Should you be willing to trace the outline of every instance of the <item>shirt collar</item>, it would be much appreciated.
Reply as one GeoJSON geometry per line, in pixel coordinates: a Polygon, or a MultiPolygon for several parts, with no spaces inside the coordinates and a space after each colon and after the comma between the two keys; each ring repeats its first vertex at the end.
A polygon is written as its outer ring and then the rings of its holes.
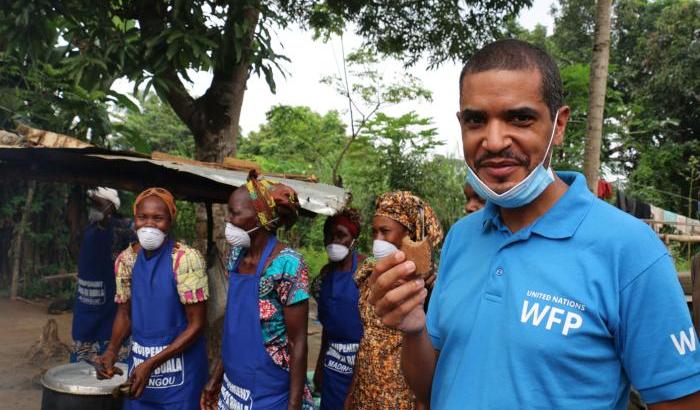
{"type": "MultiPolygon", "coordinates": [[[[589,211],[595,199],[592,193],[588,190],[585,178],[582,174],[574,172],[557,172],[557,175],[570,187],[563,196],[552,207],[529,228],[531,232],[548,238],[559,239],[571,237],[575,232],[589,211]]],[[[482,223],[483,231],[491,226],[499,230],[507,230],[500,218],[499,207],[491,202],[487,202],[482,214],[483,219],[482,223]]]]}

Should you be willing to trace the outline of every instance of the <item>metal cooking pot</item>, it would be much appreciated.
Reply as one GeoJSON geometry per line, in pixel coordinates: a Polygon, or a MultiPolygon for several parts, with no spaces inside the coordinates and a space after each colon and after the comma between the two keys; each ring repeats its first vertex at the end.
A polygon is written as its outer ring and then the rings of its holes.
{"type": "Polygon", "coordinates": [[[122,400],[113,398],[112,392],[118,385],[126,381],[126,365],[118,362],[116,366],[120,367],[124,372],[123,376],[116,375],[110,380],[97,380],[95,368],[87,363],[81,362],[61,365],[50,369],[43,375],[41,381],[43,388],[41,410],[122,410],[122,400]]]}

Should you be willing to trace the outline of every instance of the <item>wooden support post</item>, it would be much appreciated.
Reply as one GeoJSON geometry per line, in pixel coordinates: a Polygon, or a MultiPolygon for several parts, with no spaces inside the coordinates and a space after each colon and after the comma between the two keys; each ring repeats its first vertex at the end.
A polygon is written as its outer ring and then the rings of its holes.
{"type": "MultiPolygon", "coordinates": [[[[34,194],[36,187],[36,181],[33,180],[28,183],[26,198],[19,225],[15,226],[15,230],[13,239],[11,288],[10,295],[12,299],[16,299],[18,297],[19,285],[20,268],[22,257],[23,241],[25,236],[25,232],[28,228],[31,210],[34,194]]],[[[26,278],[26,270],[25,272],[25,280],[26,278]]]]}
{"type": "Polygon", "coordinates": [[[696,332],[700,331],[700,252],[692,258],[691,264],[691,268],[692,294],[692,310],[693,322],[696,332]]]}
{"type": "Polygon", "coordinates": [[[214,226],[213,215],[212,202],[208,201],[205,203],[206,215],[207,236],[206,251],[206,259],[207,267],[213,266],[214,262],[211,257],[218,252],[214,252],[214,248],[216,245],[213,240],[213,232],[214,226]]]}

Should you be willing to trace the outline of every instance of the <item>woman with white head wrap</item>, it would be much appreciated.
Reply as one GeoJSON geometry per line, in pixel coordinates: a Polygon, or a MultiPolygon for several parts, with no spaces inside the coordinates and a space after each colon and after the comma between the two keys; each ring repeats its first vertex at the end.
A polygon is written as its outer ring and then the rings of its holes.
{"type": "MultiPolygon", "coordinates": [[[[115,294],[114,264],[117,254],[127,246],[133,235],[126,222],[114,215],[121,203],[116,190],[104,186],[86,191],[90,204],[88,213],[89,223],[82,233],[78,264],[78,280],[72,329],[72,337],[74,341],[71,362],[89,359],[93,356],[101,354],[108,344],[111,334],[111,327],[116,311],[114,300],[115,294]]],[[[123,351],[122,358],[126,357],[123,351]]]]}

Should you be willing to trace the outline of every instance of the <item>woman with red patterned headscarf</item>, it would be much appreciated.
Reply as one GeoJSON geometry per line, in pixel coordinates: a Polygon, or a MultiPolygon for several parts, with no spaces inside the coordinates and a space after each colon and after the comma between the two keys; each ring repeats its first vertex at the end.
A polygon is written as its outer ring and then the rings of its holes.
{"type": "Polygon", "coordinates": [[[314,383],[316,390],[321,392],[321,410],[333,410],[342,408],[351,384],[356,354],[363,333],[363,329],[358,308],[359,291],[353,279],[355,272],[365,258],[355,250],[361,228],[360,213],[352,208],[347,208],[328,218],[324,224],[324,241],[329,261],[321,270],[320,274],[311,286],[312,293],[318,304],[318,318],[323,326],[322,342],[314,376],[314,383]]]}

